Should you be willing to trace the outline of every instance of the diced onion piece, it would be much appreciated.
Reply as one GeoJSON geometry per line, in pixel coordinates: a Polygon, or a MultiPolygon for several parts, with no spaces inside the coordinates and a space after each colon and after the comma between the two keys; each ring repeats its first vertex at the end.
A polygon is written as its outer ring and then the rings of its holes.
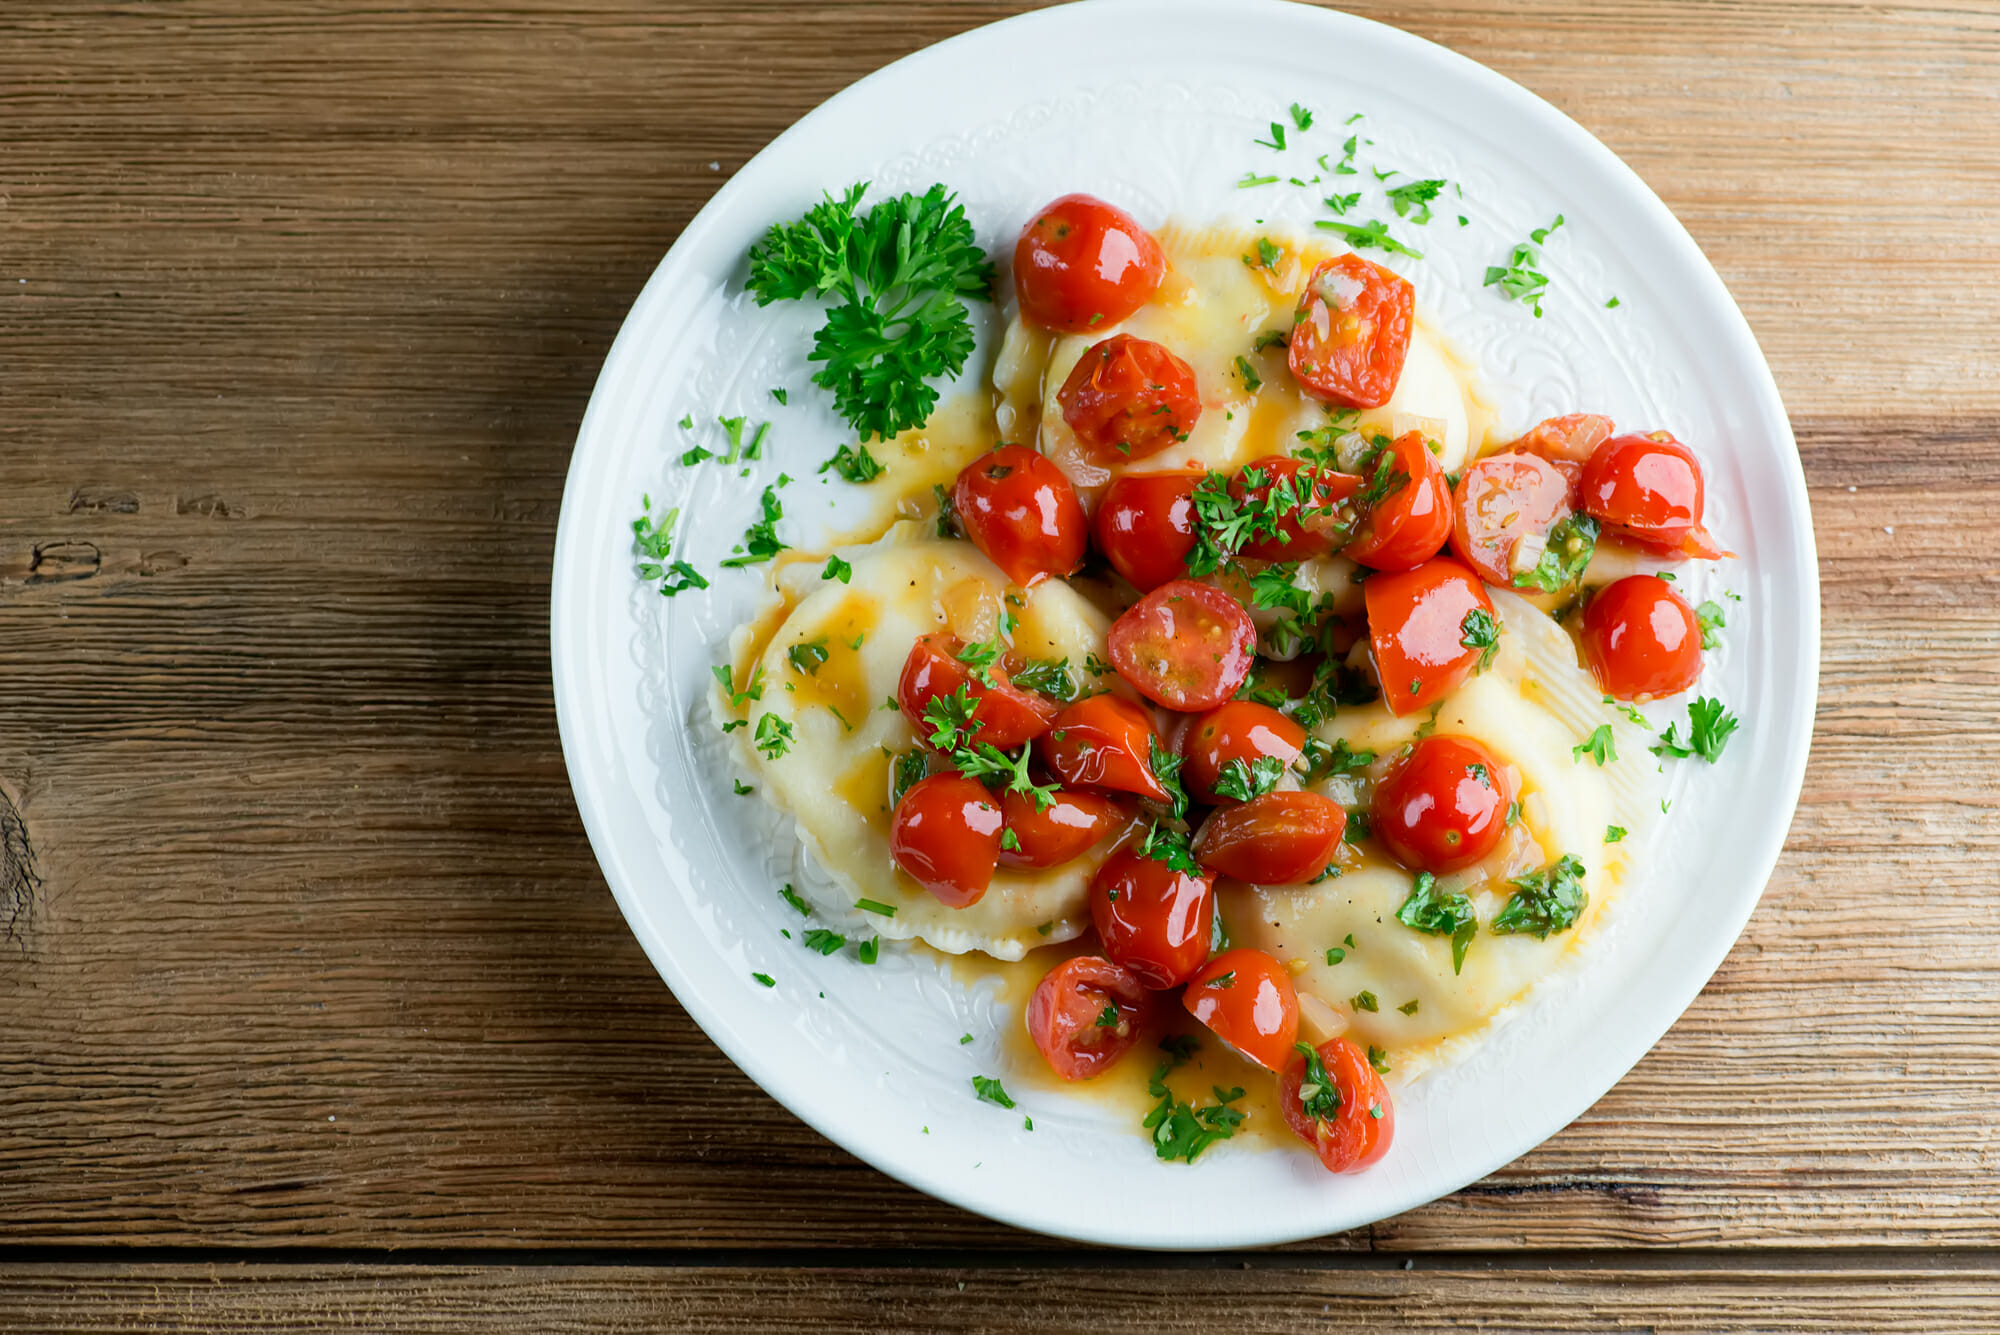
{"type": "Polygon", "coordinates": [[[1340,471],[1358,475],[1374,448],[1371,442],[1359,433],[1350,431],[1338,436],[1334,442],[1335,459],[1340,471]]]}
{"type": "Polygon", "coordinates": [[[1546,549],[1547,543],[1547,533],[1528,533],[1516,540],[1510,548],[1508,566],[1510,574],[1518,575],[1534,569],[1539,563],[1546,549]]]}
{"type": "Polygon", "coordinates": [[[1348,1018],[1317,996],[1303,991],[1298,994],[1299,1022],[1299,1034],[1315,1046],[1345,1034],[1349,1026],[1348,1018]]]}

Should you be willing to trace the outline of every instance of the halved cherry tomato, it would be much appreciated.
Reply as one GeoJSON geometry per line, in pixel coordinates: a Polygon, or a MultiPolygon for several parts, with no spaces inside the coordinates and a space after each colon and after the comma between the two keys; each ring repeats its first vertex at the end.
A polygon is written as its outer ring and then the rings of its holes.
{"type": "Polygon", "coordinates": [[[1303,728],[1274,708],[1250,701],[1230,701],[1203,715],[1192,724],[1180,742],[1184,763],[1179,777],[1192,799],[1209,805],[1223,800],[1214,788],[1226,767],[1236,760],[1247,766],[1264,757],[1271,757],[1288,766],[1302,753],[1306,738],[1303,728]]]}
{"type": "Polygon", "coordinates": [[[1690,688],[1701,671],[1701,630],[1696,612],[1664,581],[1652,575],[1634,575],[1619,579],[1596,594],[1584,611],[1581,638],[1585,656],[1602,689],[1609,695],[1628,700],[1669,696],[1690,688]]]}
{"type": "Polygon", "coordinates": [[[1060,963],[1045,976],[1031,996],[1025,1015],[1028,1033],[1055,1073],[1066,1081],[1086,1080],[1112,1065],[1138,1042],[1155,1003],[1151,994],[1131,972],[1110,960],[1094,956],[1079,956],[1060,963]]]}
{"type": "Polygon", "coordinates": [[[1093,523],[1097,545],[1118,572],[1143,593],[1186,573],[1185,559],[1197,539],[1192,493],[1205,474],[1197,470],[1159,473],[1122,475],[1112,481],[1101,498],[1093,523]]]}
{"type": "Polygon", "coordinates": [[[1569,486],[1571,507],[1575,508],[1583,469],[1598,446],[1611,437],[1615,429],[1612,419],[1596,414],[1576,413],[1546,419],[1531,428],[1508,447],[1508,452],[1534,454],[1549,460],[1562,474],[1569,486]]]}
{"type": "Polygon", "coordinates": [[[1438,557],[1410,571],[1374,575],[1363,586],[1372,651],[1385,706],[1396,716],[1423,710],[1462,683],[1474,671],[1485,651],[1479,632],[1489,625],[1497,636],[1498,622],[1483,583],[1470,569],[1451,557],[1438,557]],[[1472,616],[1483,612],[1486,622],[1472,616]]]}
{"type": "Polygon", "coordinates": [[[1417,869],[1439,874],[1462,869],[1487,857],[1500,843],[1517,790],[1512,770],[1486,746],[1469,738],[1434,735],[1419,740],[1411,751],[1374,789],[1371,811],[1371,829],[1398,860],[1417,869]]]}
{"type": "Polygon", "coordinates": [[[1165,258],[1154,237],[1127,212],[1087,194],[1070,194],[1051,202],[1024,228],[1014,251],[1014,281],[1022,316],[1031,323],[1066,332],[1082,332],[1121,323],[1153,296],[1165,275],[1165,258]]]}
{"type": "Polygon", "coordinates": [[[1343,807],[1315,793],[1300,791],[1271,791],[1244,802],[1218,808],[1202,828],[1194,844],[1195,857],[1206,868],[1233,879],[1259,885],[1291,885],[1307,883],[1321,874],[1336,855],[1347,822],[1343,807]]]}
{"type": "Polygon", "coordinates": [[[1570,512],[1569,484],[1555,464],[1535,454],[1510,452],[1483,458],[1463,469],[1454,496],[1456,518],[1450,541],[1451,550],[1489,583],[1511,588],[1516,573],[1533,568],[1548,532],[1570,512]]]}
{"type": "Polygon", "coordinates": [[[1143,706],[1113,695],[1099,694],[1064,707],[1038,741],[1037,750],[1041,761],[1067,785],[1101,788],[1135,793],[1158,801],[1168,801],[1169,794],[1152,771],[1151,754],[1158,741],[1150,713],[1143,706]]]}
{"type": "Polygon", "coordinates": [[[1366,1169],[1386,1155],[1394,1135],[1394,1109],[1385,1087],[1362,1049],[1345,1038],[1333,1038],[1314,1050],[1328,1085],[1305,1088],[1308,1064],[1302,1053],[1294,1057],[1280,1077],[1280,1107],[1286,1123],[1299,1138],[1312,1148],[1329,1172],[1344,1173],[1366,1169]]]}
{"type": "Polygon", "coordinates": [[[1102,795],[1058,789],[1049,808],[1041,810],[1033,797],[1010,789],[1000,795],[1005,828],[1015,834],[1016,849],[1001,848],[998,861],[1009,866],[1049,867],[1064,863],[1088,851],[1122,823],[1127,813],[1118,803],[1102,795]]]}
{"type": "Polygon", "coordinates": [[[1099,462],[1108,465],[1144,459],[1184,440],[1202,415],[1196,375],[1186,362],[1158,343],[1119,334],[1095,344],[1082,355],[1057,394],[1063,419],[1099,462]]]}
{"type": "Polygon", "coordinates": [[[1082,562],[1088,547],[1089,525],[1075,492],[1066,475],[1038,451],[1020,445],[1003,445],[979,457],[960,472],[953,489],[952,503],[969,539],[1015,583],[1027,589],[1047,576],[1067,576],[1082,562]]]}
{"type": "Polygon", "coordinates": [[[1298,1027],[1298,1005],[1295,987],[1283,964],[1263,951],[1240,947],[1212,957],[1192,979],[1183,994],[1184,1007],[1231,1048],[1274,1072],[1281,1072],[1292,1054],[1298,1027]]]}
{"type": "Polygon", "coordinates": [[[1247,677],[1255,658],[1256,628],[1249,614],[1235,598],[1214,586],[1177,579],[1154,589],[1120,616],[1107,633],[1108,655],[1121,676],[1143,695],[1168,708],[1184,712],[1212,709],[1230,698],[1247,677]]]}
{"type": "Polygon", "coordinates": [[[1413,430],[1394,440],[1367,470],[1359,496],[1369,505],[1344,551],[1351,559],[1377,570],[1408,570],[1437,554],[1451,537],[1454,520],[1450,488],[1442,468],[1420,431],[1413,430]]]}
{"type": "Polygon", "coordinates": [[[972,716],[978,727],[973,739],[1009,750],[1044,733],[1057,715],[1059,708],[1045,697],[1015,688],[997,662],[983,670],[995,684],[990,686],[973,674],[971,667],[956,656],[965,648],[963,642],[948,633],[938,632],[917,639],[906,658],[898,686],[898,704],[920,738],[927,742],[935,729],[923,716],[933,698],[953,695],[963,686],[977,703],[972,716]]]}
{"type": "Polygon", "coordinates": [[[1275,489],[1298,499],[1300,505],[1279,504],[1276,536],[1259,536],[1243,545],[1241,555],[1267,561],[1296,561],[1328,555],[1346,539],[1353,518],[1340,505],[1362,485],[1360,478],[1300,459],[1283,456],[1267,456],[1245,466],[1230,483],[1230,494],[1240,502],[1249,498],[1262,505],[1275,489]],[[1246,485],[1246,476],[1253,473],[1260,479],[1255,486],[1246,485]]]}
{"type": "Polygon", "coordinates": [[[1209,957],[1214,910],[1213,877],[1180,871],[1126,847],[1112,854],[1092,880],[1090,901],[1093,921],[1108,956],[1131,971],[1146,987],[1161,990],[1177,986],[1192,976],[1209,957]]]}
{"type": "Polygon", "coordinates": [[[1313,271],[1302,294],[1290,335],[1289,364],[1294,377],[1310,395],[1351,408],[1377,408],[1391,399],[1405,362],[1413,319],[1414,288],[1396,273],[1351,254],[1324,262],[1313,271]]]}
{"type": "Polygon", "coordinates": [[[1000,804],[982,784],[957,774],[937,774],[917,782],[905,793],[892,818],[890,845],[895,863],[947,907],[962,908],[977,902],[987,891],[997,863],[1003,820],[1000,804]]]}
{"type": "Polygon", "coordinates": [[[1585,466],[1579,487],[1581,507],[1619,533],[1665,553],[1696,555],[1709,548],[1720,554],[1703,527],[1704,485],[1701,469],[1692,451],[1664,431],[1615,437],[1601,444],[1585,466]]]}

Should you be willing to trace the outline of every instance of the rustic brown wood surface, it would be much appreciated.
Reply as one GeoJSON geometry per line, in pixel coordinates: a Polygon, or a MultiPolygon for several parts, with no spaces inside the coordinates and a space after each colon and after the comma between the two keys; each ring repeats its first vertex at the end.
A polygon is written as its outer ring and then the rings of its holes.
{"type": "Polygon", "coordinates": [[[1626,1080],[1564,1133],[1483,1183],[1406,1216],[1257,1260],[1086,1256],[937,1204],[837,1152],[759,1093],[692,1025],[645,962],[604,887],[574,812],[555,736],[545,635],[549,554],[570,445],[602,355],[657,258],[718,183],[802,112],[891,58],[1012,11],[1008,4],[515,0],[504,7],[285,0],[44,1],[0,7],[0,1005],[0,1325],[35,1330],[161,1327],[442,1329],[485,1314],[525,1327],[1184,1330],[1366,1322],[1386,1328],[1992,1330],[2000,1324],[2000,534],[2000,5],[1537,0],[1524,6],[1356,5],[1516,77],[1608,142],[1667,200],[1715,262],[1761,339],[1795,419],[1819,532],[1826,632],[1814,758],[1784,859],[1743,939],[1696,1005],[1626,1080]]]}

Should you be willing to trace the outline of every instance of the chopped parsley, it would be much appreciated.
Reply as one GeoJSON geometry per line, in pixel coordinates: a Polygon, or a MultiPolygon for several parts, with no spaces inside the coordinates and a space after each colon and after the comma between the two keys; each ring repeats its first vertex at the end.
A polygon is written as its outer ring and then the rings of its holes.
{"type": "Polygon", "coordinates": [[[794,738],[792,724],[768,712],[759,717],[753,737],[755,747],[769,759],[776,760],[787,753],[794,738]]]}
{"type": "Polygon", "coordinates": [[[1362,224],[1352,224],[1333,220],[1321,219],[1315,221],[1314,227],[1338,233],[1356,250],[1371,248],[1422,259],[1423,252],[1411,248],[1390,236],[1386,223],[1378,219],[1362,224]]]}
{"type": "Polygon", "coordinates": [[[1621,842],[1626,838],[1628,831],[1623,827],[1615,825],[1607,825],[1604,842],[1610,844],[1621,842]]]}
{"type": "Polygon", "coordinates": [[[1387,1074],[1392,1070],[1386,1050],[1376,1045],[1370,1044],[1367,1050],[1367,1059],[1369,1063],[1378,1074],[1387,1074]]]}
{"type": "Polygon", "coordinates": [[[928,775],[928,754],[920,749],[912,749],[899,754],[894,761],[891,803],[892,808],[900,803],[906,792],[928,775]]]}
{"type": "Polygon", "coordinates": [[[862,911],[883,916],[894,916],[897,911],[895,906],[886,904],[867,898],[855,900],[855,907],[862,911]]]}
{"type": "Polygon", "coordinates": [[[956,656],[957,660],[967,666],[975,677],[990,689],[997,686],[992,670],[1002,651],[1002,646],[996,641],[973,641],[963,645],[956,656]]]}
{"type": "Polygon", "coordinates": [[[1343,963],[1347,952],[1342,947],[1330,947],[1325,953],[1325,962],[1329,967],[1343,963]]]}
{"type": "Polygon", "coordinates": [[[828,661],[828,649],[824,637],[812,641],[793,644],[787,651],[787,657],[794,671],[806,675],[816,675],[818,669],[828,661]]]}
{"type": "Polygon", "coordinates": [[[1344,1101],[1336,1083],[1327,1072],[1320,1054],[1315,1048],[1304,1042],[1295,1043],[1295,1049],[1304,1059],[1305,1068],[1298,1091],[1302,1109],[1309,1117],[1318,1122],[1332,1122],[1338,1115],[1344,1101]]]}
{"type": "Polygon", "coordinates": [[[1149,764],[1154,776],[1167,791],[1171,818],[1178,821],[1185,817],[1190,801],[1179,776],[1185,758],[1161,747],[1157,737],[1149,736],[1149,764]]]}
{"type": "Polygon", "coordinates": [[[943,185],[879,202],[863,216],[857,209],[868,183],[859,183],[837,199],[829,194],[795,223],[774,225],[750,251],[748,289],[761,307],[780,300],[823,298],[833,300],[808,359],[822,365],[812,382],[832,392],[836,411],[866,440],[923,425],[939,398],[927,378],[958,376],[974,347],[974,337],[963,298],[990,299],[995,274],[962,208],[943,185]]]}
{"type": "Polygon", "coordinates": [[[1516,891],[1488,925],[1494,934],[1531,934],[1540,939],[1573,926],[1589,900],[1582,883],[1585,868],[1576,857],[1565,855],[1550,866],[1510,880],[1516,891]]]}
{"type": "Polygon", "coordinates": [[[780,894],[783,899],[803,917],[810,917],[810,908],[789,882],[781,887],[780,894]]]}
{"type": "Polygon", "coordinates": [[[1141,1122],[1151,1135],[1157,1157],[1166,1162],[1183,1161],[1191,1164],[1212,1143],[1231,1138],[1246,1116],[1243,1112],[1230,1106],[1244,1097],[1245,1091],[1240,1087],[1225,1091],[1218,1086],[1211,1088],[1217,1103],[1200,1107],[1177,1099],[1166,1082],[1167,1075],[1190,1058],[1197,1045],[1192,1037],[1169,1037],[1161,1040],[1160,1046],[1166,1056],[1150,1078],[1147,1091],[1158,1101],[1141,1122]]]}
{"type": "Polygon", "coordinates": [[[802,942],[809,948],[817,951],[824,956],[829,956],[840,950],[847,943],[844,935],[825,929],[816,928],[806,932],[802,942]]]}
{"type": "Polygon", "coordinates": [[[1343,215],[1349,210],[1358,205],[1361,197],[1360,191],[1344,195],[1334,195],[1326,197],[1322,201],[1327,208],[1337,215],[1343,215]]]}
{"type": "Polygon", "coordinates": [[[1256,244],[1255,255],[1247,253],[1242,257],[1245,266],[1253,268],[1273,269],[1278,261],[1283,257],[1282,249],[1266,237],[1260,237],[1256,244]]]}
{"type": "Polygon", "coordinates": [[[1117,1005],[1107,1003],[1094,1022],[1094,1027],[1101,1028],[1116,1028],[1120,1021],[1120,1013],[1117,1005]]]}
{"type": "Polygon", "coordinates": [[[1007,1094],[1001,1082],[997,1079],[984,1076],[973,1076],[971,1080],[973,1089],[978,1099],[1010,1110],[1016,1107],[1015,1101],[1007,1094]]]}
{"type": "Polygon", "coordinates": [[[1373,763],[1377,754],[1372,751],[1352,751],[1345,739],[1336,739],[1331,745],[1315,737],[1308,739],[1298,763],[1303,766],[1304,781],[1309,784],[1329,775],[1355,772],[1373,763]]]}
{"type": "Polygon", "coordinates": [[[1489,266],[1485,273],[1483,286],[1498,286],[1508,298],[1530,306],[1536,319],[1542,316],[1541,300],[1547,291],[1548,276],[1534,267],[1541,263],[1539,247],[1553,231],[1565,221],[1559,213],[1554,222],[1546,228],[1536,229],[1530,233],[1531,242],[1515,245],[1505,266],[1489,266]]]}
{"type": "Polygon", "coordinates": [[[1236,183],[1237,188],[1242,189],[1277,183],[1281,178],[1277,175],[1258,175],[1253,172],[1247,172],[1236,183]]]}
{"type": "Polygon", "coordinates": [[[1464,959],[1477,930],[1477,921],[1470,899],[1462,893],[1441,896],[1436,890],[1436,878],[1428,871],[1416,876],[1411,893],[1397,911],[1397,919],[1408,927],[1428,935],[1447,936],[1451,939],[1454,973],[1461,972],[1464,959]]]}
{"type": "Polygon", "coordinates": [[[1174,870],[1194,875],[1201,875],[1201,868],[1194,858],[1186,836],[1156,821],[1136,848],[1137,853],[1163,863],[1174,870]]]}
{"type": "Polygon", "coordinates": [[[949,695],[935,695],[926,704],[923,714],[923,722],[933,729],[929,744],[939,751],[949,754],[963,747],[982,723],[974,718],[979,702],[972,697],[969,684],[962,684],[949,695]]]}
{"type": "Polygon", "coordinates": [[[1237,757],[1225,763],[1213,789],[1218,796],[1244,802],[1272,791],[1284,776],[1285,763],[1276,756],[1263,755],[1249,762],[1237,757]]]}
{"type": "Polygon", "coordinates": [[[828,559],[821,576],[822,580],[837,580],[844,584],[851,583],[852,569],[851,564],[836,554],[831,554],[828,559]]]}
{"type": "Polygon", "coordinates": [[[1038,811],[1047,811],[1053,804],[1059,784],[1037,785],[1027,771],[1033,743],[1023,743],[1018,754],[1010,755],[992,744],[983,742],[953,750],[950,758],[961,774],[1005,791],[1012,791],[1032,798],[1038,811]]]}
{"type": "Polygon", "coordinates": [[[1543,552],[1534,568],[1515,574],[1512,583],[1516,589],[1537,589],[1549,593],[1559,592],[1580,578],[1592,557],[1600,529],[1599,521],[1588,515],[1573,511],[1550,529],[1543,552]]]}
{"type": "Polygon", "coordinates": [[[1041,694],[1062,703],[1074,702],[1079,693],[1078,686],[1069,671],[1067,657],[1060,659],[1030,659],[1011,678],[1012,683],[1021,689],[1041,694]]]}
{"type": "Polygon", "coordinates": [[[1291,104],[1289,110],[1294,124],[1298,130],[1302,132],[1310,129],[1314,120],[1313,113],[1296,102],[1291,104]]]}
{"type": "Polygon", "coordinates": [[[1704,600],[1696,609],[1698,623],[1701,635],[1701,646],[1705,651],[1717,648],[1720,642],[1718,631],[1726,627],[1726,612],[1720,604],[1712,600],[1704,600]]]}
{"type": "Polygon", "coordinates": [[[1498,650],[1500,626],[1493,614],[1483,608],[1476,607],[1467,612],[1460,625],[1462,635],[1460,643],[1465,647],[1480,650],[1480,656],[1475,671],[1482,672],[1489,668],[1498,650]]]}
{"type": "Polygon", "coordinates": [[[820,465],[817,472],[823,474],[831,470],[844,480],[853,483],[868,483],[886,471],[864,444],[857,446],[842,444],[830,458],[820,465]]]}
{"type": "Polygon", "coordinates": [[[1245,356],[1239,354],[1235,359],[1235,366],[1247,391],[1254,394],[1262,387],[1263,381],[1256,369],[1245,356]]]}
{"type": "Polygon", "coordinates": [[[1351,1005],[1354,1010],[1374,1013],[1379,1011],[1379,1002],[1376,996],[1372,991],[1364,990],[1351,999],[1351,1005]]]}
{"type": "Polygon", "coordinates": [[[1277,122],[1269,123],[1271,140],[1255,139],[1252,143],[1278,151],[1284,151],[1286,147],[1286,133],[1283,125],[1277,122]]]}
{"type": "Polygon", "coordinates": [[[738,549],[744,554],[725,559],[719,563],[725,567],[743,567],[767,560],[788,548],[776,536],[775,525],[784,515],[774,484],[764,488],[761,498],[762,519],[746,529],[743,542],[738,549]]]}
{"type": "Polygon", "coordinates": [[[1396,1007],[1401,1013],[1412,1016],[1418,1013],[1420,1006],[1420,999],[1414,998],[1396,1007]]]}
{"type": "Polygon", "coordinates": [[[1590,735],[1585,742],[1572,747],[1573,762],[1579,762],[1587,755],[1594,759],[1600,768],[1617,757],[1611,724],[1600,724],[1590,735]]]}
{"type": "Polygon", "coordinates": [[[691,588],[708,588],[710,582],[685,560],[671,560],[671,535],[679,514],[678,507],[668,510],[657,526],[650,516],[650,497],[642,497],[647,511],[632,522],[635,549],[640,559],[635,563],[639,577],[644,582],[661,581],[659,591],[663,597],[672,597],[691,588]]]}
{"type": "Polygon", "coordinates": [[[767,974],[759,972],[753,972],[751,976],[761,985],[767,988],[771,988],[775,986],[776,980],[771,976],[767,974]]]}
{"type": "Polygon", "coordinates": [[[742,796],[754,795],[755,790],[753,786],[746,785],[739,780],[733,780],[735,795],[742,796]]]}
{"type": "Polygon", "coordinates": [[[1686,743],[1679,739],[1677,725],[1670,724],[1657,745],[1650,749],[1656,756],[1686,758],[1697,755],[1712,764],[1717,762],[1729,738],[1739,728],[1740,720],[1726,710],[1719,700],[1698,696],[1689,706],[1689,734],[1686,743]]]}
{"type": "Polygon", "coordinates": [[[1410,217],[1412,222],[1419,225],[1427,224],[1432,216],[1430,201],[1435,199],[1446,183],[1443,179],[1427,179],[1409,182],[1386,191],[1387,197],[1399,217],[1410,217]]]}
{"type": "Polygon", "coordinates": [[[1003,828],[999,843],[1000,850],[1011,852],[1019,852],[1021,846],[1016,832],[1011,828],[1003,828]]]}
{"type": "Polygon", "coordinates": [[[857,943],[857,960],[864,965],[875,965],[879,960],[880,940],[878,935],[865,942],[857,943]]]}

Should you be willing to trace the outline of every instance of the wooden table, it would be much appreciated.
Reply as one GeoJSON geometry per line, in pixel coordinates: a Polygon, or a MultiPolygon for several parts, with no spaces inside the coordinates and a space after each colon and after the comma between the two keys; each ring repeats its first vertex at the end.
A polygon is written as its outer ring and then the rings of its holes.
{"type": "Polygon", "coordinates": [[[1819,531],[1826,625],[1817,743],[1785,857],[1742,941],[1686,1017],[1615,1091],[1547,1145],[1459,1195],[1360,1231],[1255,1256],[1130,1256],[1049,1243],[940,1205],[847,1158],[772,1103],[707,1042],[647,965],[606,891],[579,825],[556,742],[545,633],[550,549],[567,458],[598,365],[631,300],[681,226],[729,173],[806,109],[888,60],[1013,9],[1007,4],[515,0],[502,7],[311,0],[21,0],[0,13],[0,925],[0,1327],[434,1330],[487,1315],[521,1328],[1191,1331],[1308,1328],[1968,1331],[2000,1328],[2000,535],[2000,8],[1990,4],[1586,3],[1360,6],[1516,77],[1600,135],[1661,193],[1712,257],[1760,336],[1794,416],[1819,531]]]}

